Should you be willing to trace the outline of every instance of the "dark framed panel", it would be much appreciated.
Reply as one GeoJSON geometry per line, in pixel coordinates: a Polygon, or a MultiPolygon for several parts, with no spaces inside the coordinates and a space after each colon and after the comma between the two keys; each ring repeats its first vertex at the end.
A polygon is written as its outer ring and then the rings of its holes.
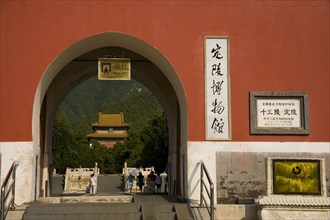
{"type": "Polygon", "coordinates": [[[303,92],[250,92],[250,134],[269,134],[280,135],[284,134],[293,135],[307,135],[310,133],[309,124],[309,117],[308,98],[307,93],[303,92]]]}
{"type": "Polygon", "coordinates": [[[320,160],[288,159],[272,159],[272,181],[273,179],[272,186],[273,194],[286,194],[309,195],[321,195],[321,171],[320,160]]]}

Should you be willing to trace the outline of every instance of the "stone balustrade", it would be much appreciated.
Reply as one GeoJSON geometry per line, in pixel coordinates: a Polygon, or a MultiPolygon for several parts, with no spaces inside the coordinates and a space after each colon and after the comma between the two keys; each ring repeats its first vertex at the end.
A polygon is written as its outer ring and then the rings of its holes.
{"type": "Polygon", "coordinates": [[[89,193],[90,181],[91,176],[93,173],[97,181],[99,170],[97,167],[97,163],[96,163],[94,168],[67,168],[65,178],[64,193],[89,193]]]}

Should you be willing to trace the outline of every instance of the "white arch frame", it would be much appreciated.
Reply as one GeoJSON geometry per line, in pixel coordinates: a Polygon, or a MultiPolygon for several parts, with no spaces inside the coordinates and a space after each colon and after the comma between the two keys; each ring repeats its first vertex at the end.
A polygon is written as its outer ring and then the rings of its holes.
{"type": "MultiPolygon", "coordinates": [[[[32,126],[33,158],[40,154],[40,116],[42,104],[47,91],[53,81],[62,68],[63,68],[74,59],[86,53],[99,48],[113,46],[125,48],[143,56],[155,65],[163,73],[170,83],[175,91],[180,109],[180,145],[180,153],[186,155],[187,150],[188,132],[188,109],[186,99],[186,95],[181,81],[173,67],[166,57],[159,51],[147,43],[137,38],[127,34],[115,32],[105,32],[85,38],[75,43],[69,47],[54,59],[52,63],[47,68],[40,80],[35,95],[33,107],[32,126]]],[[[32,199],[34,194],[38,198],[38,183],[32,183],[32,199]]],[[[33,177],[39,174],[38,173],[35,168],[38,167],[37,160],[33,159],[32,164],[33,168],[33,177]]],[[[180,165],[180,169],[185,169],[186,165],[184,161],[180,165]]],[[[188,178],[186,177],[181,177],[181,184],[188,178]]],[[[184,192],[185,186],[181,185],[181,192],[184,192]]],[[[39,175],[36,179],[31,181],[39,181],[39,175]]],[[[183,155],[179,155],[181,159],[183,155]]]]}

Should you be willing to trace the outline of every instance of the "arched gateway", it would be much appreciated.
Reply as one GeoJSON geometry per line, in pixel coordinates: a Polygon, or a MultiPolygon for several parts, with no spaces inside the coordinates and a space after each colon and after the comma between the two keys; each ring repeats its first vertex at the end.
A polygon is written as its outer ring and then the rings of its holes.
{"type": "MultiPolygon", "coordinates": [[[[147,43],[137,38],[123,33],[112,32],[108,32],[91,36],[81,40],[72,45],[56,57],[44,73],[39,83],[35,96],[33,108],[32,130],[33,138],[33,158],[31,174],[31,191],[32,199],[36,199],[39,197],[48,196],[51,185],[51,179],[52,125],[55,114],[61,102],[68,93],[76,86],[85,80],[97,74],[97,59],[109,55],[131,58],[131,66],[132,78],[144,84],[158,99],[163,107],[167,117],[169,132],[169,156],[168,154],[170,182],[169,189],[171,194],[184,194],[185,177],[179,172],[186,168],[185,161],[179,158],[186,158],[187,138],[187,106],[185,92],[177,73],[167,59],[156,49],[147,43]]],[[[23,198],[25,202],[29,198],[23,198]]]]}
{"type": "MultiPolygon", "coordinates": [[[[289,164],[296,159],[313,162],[324,170],[323,181],[317,181],[321,190],[303,191],[295,197],[295,191],[283,191],[283,198],[289,202],[285,207],[310,219],[315,217],[311,198],[329,200],[330,180],[329,118],[330,114],[329,85],[329,1],[124,1],[51,1],[26,1],[0,1],[0,62],[0,175],[2,183],[14,161],[18,161],[15,204],[19,205],[49,194],[50,186],[49,169],[51,165],[51,130],[54,116],[59,104],[68,92],[85,80],[97,74],[97,59],[106,55],[131,58],[132,68],[132,78],[142,83],[157,96],[165,111],[169,128],[169,151],[171,192],[180,195],[193,205],[200,204],[202,195],[207,193],[201,187],[201,168],[206,166],[214,185],[214,201],[218,215],[229,218],[248,219],[248,213],[256,215],[256,211],[281,204],[283,200],[264,200],[269,196],[282,198],[271,191],[274,181],[279,175],[272,175],[272,167],[285,159],[284,163],[277,165],[289,164]],[[297,198],[299,203],[291,203],[292,198],[297,198]],[[253,202],[253,211],[247,211],[253,202]]],[[[320,203],[322,211],[329,208],[329,203],[320,203]]],[[[291,185],[297,180],[293,178],[287,185],[291,185]]]]}

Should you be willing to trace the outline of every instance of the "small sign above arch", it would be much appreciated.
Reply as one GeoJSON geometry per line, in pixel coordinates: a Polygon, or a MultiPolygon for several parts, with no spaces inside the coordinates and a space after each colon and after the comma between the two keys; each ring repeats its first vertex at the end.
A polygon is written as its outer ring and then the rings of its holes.
{"type": "Polygon", "coordinates": [[[98,79],[101,80],[130,80],[131,78],[131,68],[130,59],[126,58],[99,58],[98,61],[98,79]]]}

